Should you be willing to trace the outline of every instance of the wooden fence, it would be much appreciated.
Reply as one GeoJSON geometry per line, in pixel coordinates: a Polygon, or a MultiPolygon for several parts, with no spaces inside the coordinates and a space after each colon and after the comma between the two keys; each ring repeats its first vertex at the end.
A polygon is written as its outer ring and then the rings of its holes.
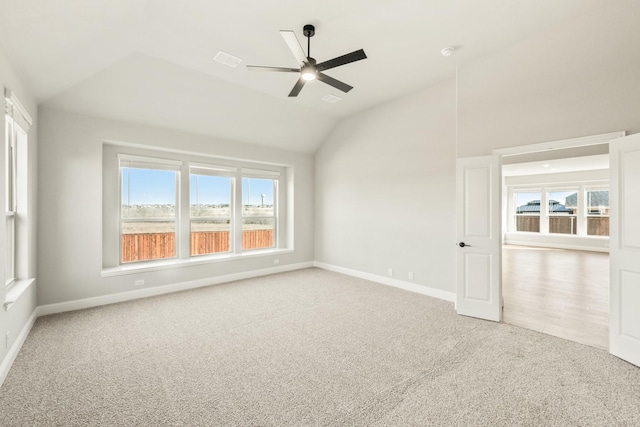
{"type": "MultiPolygon", "coordinates": [[[[154,233],[122,234],[122,263],[160,259],[172,258],[176,256],[175,233],[154,233]]],[[[209,231],[205,232],[192,232],[190,242],[190,255],[198,255],[225,252],[230,250],[228,231],[209,231]]],[[[243,231],[243,250],[273,247],[273,230],[264,229],[243,231]]]]}
{"type": "MultiPolygon", "coordinates": [[[[577,218],[574,216],[549,216],[549,232],[555,234],[571,234],[575,235],[577,232],[577,218]]],[[[587,217],[587,236],[609,236],[609,217],[601,216],[603,217],[587,217]]],[[[527,232],[540,232],[540,216],[530,216],[516,216],[516,230],[527,232]]]]}

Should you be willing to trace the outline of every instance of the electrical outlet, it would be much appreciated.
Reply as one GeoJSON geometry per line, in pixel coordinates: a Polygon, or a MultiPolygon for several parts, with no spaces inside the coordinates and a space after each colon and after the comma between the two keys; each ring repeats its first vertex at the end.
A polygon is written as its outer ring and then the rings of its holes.
{"type": "Polygon", "coordinates": [[[409,272],[408,275],[408,279],[410,280],[414,280],[414,274],[413,272],[409,272]]]}
{"type": "Polygon", "coordinates": [[[137,280],[134,282],[134,286],[143,286],[145,284],[145,280],[143,279],[139,279],[141,280],[137,280]]]}
{"type": "Polygon", "coordinates": [[[274,265],[279,264],[279,259],[274,259],[273,262],[274,265]]]}
{"type": "Polygon", "coordinates": [[[391,277],[393,276],[393,270],[394,269],[390,268],[388,270],[388,276],[391,277]]]}
{"type": "Polygon", "coordinates": [[[6,332],[5,343],[5,349],[8,350],[9,346],[10,337],[10,333],[8,332],[6,332]]]}

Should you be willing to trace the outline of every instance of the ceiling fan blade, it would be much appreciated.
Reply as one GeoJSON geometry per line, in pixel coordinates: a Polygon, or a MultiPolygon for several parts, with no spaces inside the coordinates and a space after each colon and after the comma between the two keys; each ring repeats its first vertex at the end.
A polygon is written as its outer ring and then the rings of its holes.
{"type": "Polygon", "coordinates": [[[246,67],[248,70],[255,71],[267,71],[286,72],[300,72],[300,69],[290,68],[280,67],[258,66],[247,65],[246,67]]]}
{"type": "Polygon", "coordinates": [[[281,30],[280,33],[285,41],[289,48],[292,52],[299,64],[302,64],[307,61],[307,57],[304,52],[294,32],[290,30],[281,30]]]}
{"type": "Polygon", "coordinates": [[[320,72],[332,68],[367,58],[367,57],[363,49],[358,50],[333,59],[317,64],[316,68],[320,72]]]}
{"type": "Polygon", "coordinates": [[[289,94],[288,97],[296,97],[299,93],[303,87],[306,82],[302,77],[300,77],[289,94]]]}
{"type": "Polygon", "coordinates": [[[349,92],[353,87],[347,84],[333,78],[325,74],[318,72],[317,75],[317,79],[344,92],[349,92]]]}

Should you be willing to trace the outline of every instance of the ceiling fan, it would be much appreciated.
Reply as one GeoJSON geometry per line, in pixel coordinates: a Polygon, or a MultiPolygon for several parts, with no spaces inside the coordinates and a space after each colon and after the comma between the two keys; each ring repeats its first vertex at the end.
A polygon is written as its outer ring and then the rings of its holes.
{"type": "Polygon", "coordinates": [[[308,40],[308,48],[306,56],[294,32],[290,30],[281,30],[280,32],[286,43],[299,63],[301,68],[270,67],[266,66],[246,66],[249,70],[260,71],[268,71],[302,73],[288,96],[293,97],[297,96],[307,81],[317,79],[346,93],[350,91],[353,87],[329,76],[323,73],[323,71],[339,66],[367,58],[365,52],[361,49],[318,64],[315,59],[310,56],[310,38],[314,36],[315,32],[315,26],[308,24],[303,27],[303,34],[308,40]]]}

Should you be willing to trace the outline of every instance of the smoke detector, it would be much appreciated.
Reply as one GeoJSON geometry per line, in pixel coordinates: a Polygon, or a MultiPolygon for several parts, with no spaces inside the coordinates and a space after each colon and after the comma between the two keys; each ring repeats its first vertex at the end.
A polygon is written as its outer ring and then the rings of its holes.
{"type": "Polygon", "coordinates": [[[455,49],[454,47],[446,47],[441,50],[441,54],[446,57],[448,57],[452,55],[454,53],[455,49]]]}

